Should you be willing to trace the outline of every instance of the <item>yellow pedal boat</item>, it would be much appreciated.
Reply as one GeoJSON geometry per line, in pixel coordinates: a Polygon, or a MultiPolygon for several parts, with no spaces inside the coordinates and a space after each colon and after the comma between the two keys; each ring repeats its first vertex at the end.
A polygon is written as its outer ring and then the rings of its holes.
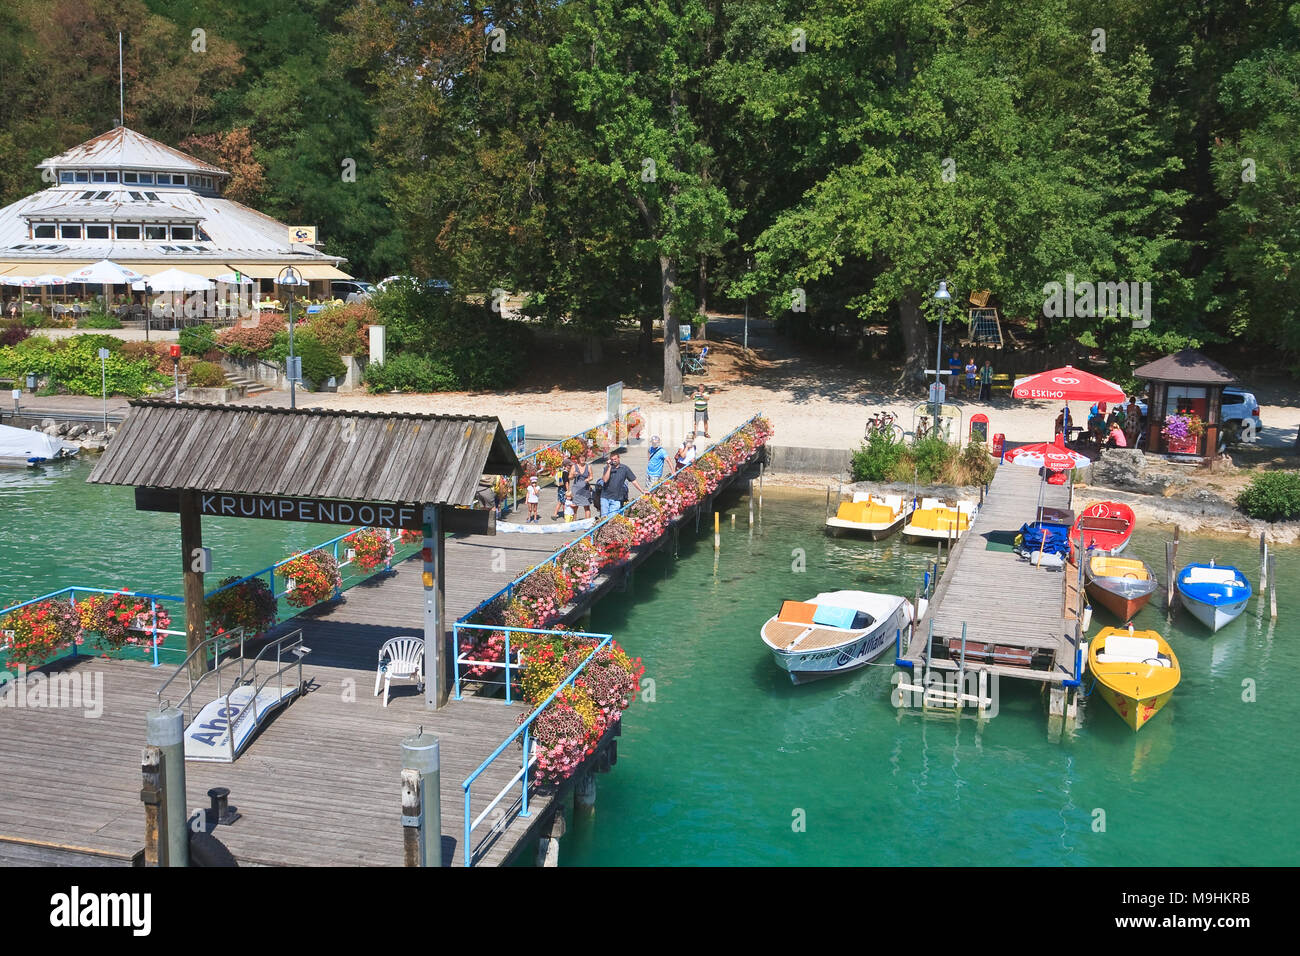
{"type": "Polygon", "coordinates": [[[1158,632],[1151,630],[1141,631],[1106,627],[1090,642],[1088,652],[1088,667],[1096,679],[1096,690],[1133,730],[1138,731],[1168,702],[1180,680],[1181,674],[1177,659],[1168,643],[1158,632]]]}
{"type": "Polygon", "coordinates": [[[924,498],[916,509],[912,511],[902,530],[903,535],[914,541],[955,540],[961,537],[969,528],[979,507],[975,501],[960,500],[953,506],[934,498],[924,498]]]}

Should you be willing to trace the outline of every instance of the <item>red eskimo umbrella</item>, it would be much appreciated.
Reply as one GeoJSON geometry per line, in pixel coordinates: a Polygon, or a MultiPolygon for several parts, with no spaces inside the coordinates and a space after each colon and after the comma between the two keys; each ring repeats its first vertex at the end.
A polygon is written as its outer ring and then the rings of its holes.
{"type": "Polygon", "coordinates": [[[1087,456],[1071,451],[1064,446],[1062,437],[1058,436],[1057,441],[1052,443],[1041,443],[1021,446],[1008,450],[1004,455],[1004,461],[1028,467],[1046,468],[1050,471],[1064,471],[1089,465],[1091,461],[1087,456]]]}
{"type": "Polygon", "coordinates": [[[1047,371],[1016,380],[1011,396],[1018,399],[1032,399],[1062,401],[1122,402],[1125,397],[1125,391],[1115,383],[1068,365],[1062,368],[1047,371]]]}

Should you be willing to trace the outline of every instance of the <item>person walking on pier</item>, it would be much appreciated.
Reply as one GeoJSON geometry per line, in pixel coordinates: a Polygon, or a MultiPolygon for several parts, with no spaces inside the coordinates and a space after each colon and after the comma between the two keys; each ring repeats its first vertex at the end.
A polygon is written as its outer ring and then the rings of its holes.
{"type": "Polygon", "coordinates": [[[709,438],[708,394],[704,386],[699,385],[694,396],[694,420],[696,432],[699,433],[701,422],[703,423],[703,435],[709,438]]]}
{"type": "Polygon", "coordinates": [[[557,490],[557,500],[553,520],[559,520],[563,515],[565,510],[566,494],[568,483],[568,473],[572,460],[566,451],[563,455],[561,466],[556,470],[554,477],[557,490]]]}
{"type": "Polygon", "coordinates": [[[648,482],[652,484],[659,482],[663,477],[666,465],[669,469],[669,473],[672,473],[665,449],[662,447],[660,437],[656,435],[650,438],[650,444],[648,454],[648,461],[646,469],[648,482]]]}
{"type": "Polygon", "coordinates": [[[568,492],[574,504],[574,516],[577,517],[577,508],[581,506],[584,510],[584,518],[591,518],[592,493],[591,482],[592,475],[591,468],[584,455],[579,454],[570,469],[569,478],[569,488],[568,492]]]}
{"type": "Polygon", "coordinates": [[[614,513],[623,507],[628,499],[627,484],[631,483],[641,495],[646,491],[640,486],[634,474],[626,465],[622,464],[620,454],[615,452],[611,454],[601,479],[602,490],[601,497],[601,517],[614,513]]]}
{"type": "Polygon", "coordinates": [[[536,476],[532,476],[529,481],[526,492],[527,514],[526,524],[540,521],[540,517],[538,513],[539,507],[539,491],[538,480],[536,476]]]}

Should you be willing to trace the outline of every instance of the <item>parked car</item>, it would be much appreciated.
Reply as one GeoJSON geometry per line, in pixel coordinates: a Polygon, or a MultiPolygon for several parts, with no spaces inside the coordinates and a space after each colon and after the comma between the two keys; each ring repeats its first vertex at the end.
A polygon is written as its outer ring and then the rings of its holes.
{"type": "Polygon", "coordinates": [[[444,280],[432,279],[420,280],[413,276],[405,275],[396,275],[387,277],[379,282],[377,286],[377,291],[383,291],[390,285],[396,282],[408,281],[417,284],[423,281],[425,287],[431,290],[448,294],[452,291],[450,283],[444,280]]]}
{"type": "Polygon", "coordinates": [[[339,280],[331,282],[331,293],[335,298],[340,299],[348,303],[367,300],[373,295],[376,290],[370,283],[358,280],[339,280]]]}
{"type": "MultiPolygon", "coordinates": [[[[1224,387],[1220,410],[1221,434],[1228,442],[1255,442],[1263,428],[1259,404],[1253,393],[1237,387],[1224,387]]],[[[1143,417],[1144,426],[1147,419],[1147,402],[1145,396],[1137,401],[1143,417]]]]}

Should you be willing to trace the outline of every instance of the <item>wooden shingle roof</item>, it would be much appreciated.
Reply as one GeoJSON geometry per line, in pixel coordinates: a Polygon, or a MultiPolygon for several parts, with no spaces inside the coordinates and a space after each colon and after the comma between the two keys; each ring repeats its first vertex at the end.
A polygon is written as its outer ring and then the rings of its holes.
{"type": "Polygon", "coordinates": [[[1192,349],[1184,349],[1136,369],[1133,374],[1137,378],[1175,383],[1206,385],[1231,385],[1240,381],[1231,371],[1217,362],[1192,349]]]}
{"type": "Polygon", "coordinates": [[[496,417],[369,413],[356,411],[196,404],[156,400],[138,400],[87,480],[96,483],[153,488],[383,502],[470,506],[482,474],[510,474],[520,464],[496,417]]]}

